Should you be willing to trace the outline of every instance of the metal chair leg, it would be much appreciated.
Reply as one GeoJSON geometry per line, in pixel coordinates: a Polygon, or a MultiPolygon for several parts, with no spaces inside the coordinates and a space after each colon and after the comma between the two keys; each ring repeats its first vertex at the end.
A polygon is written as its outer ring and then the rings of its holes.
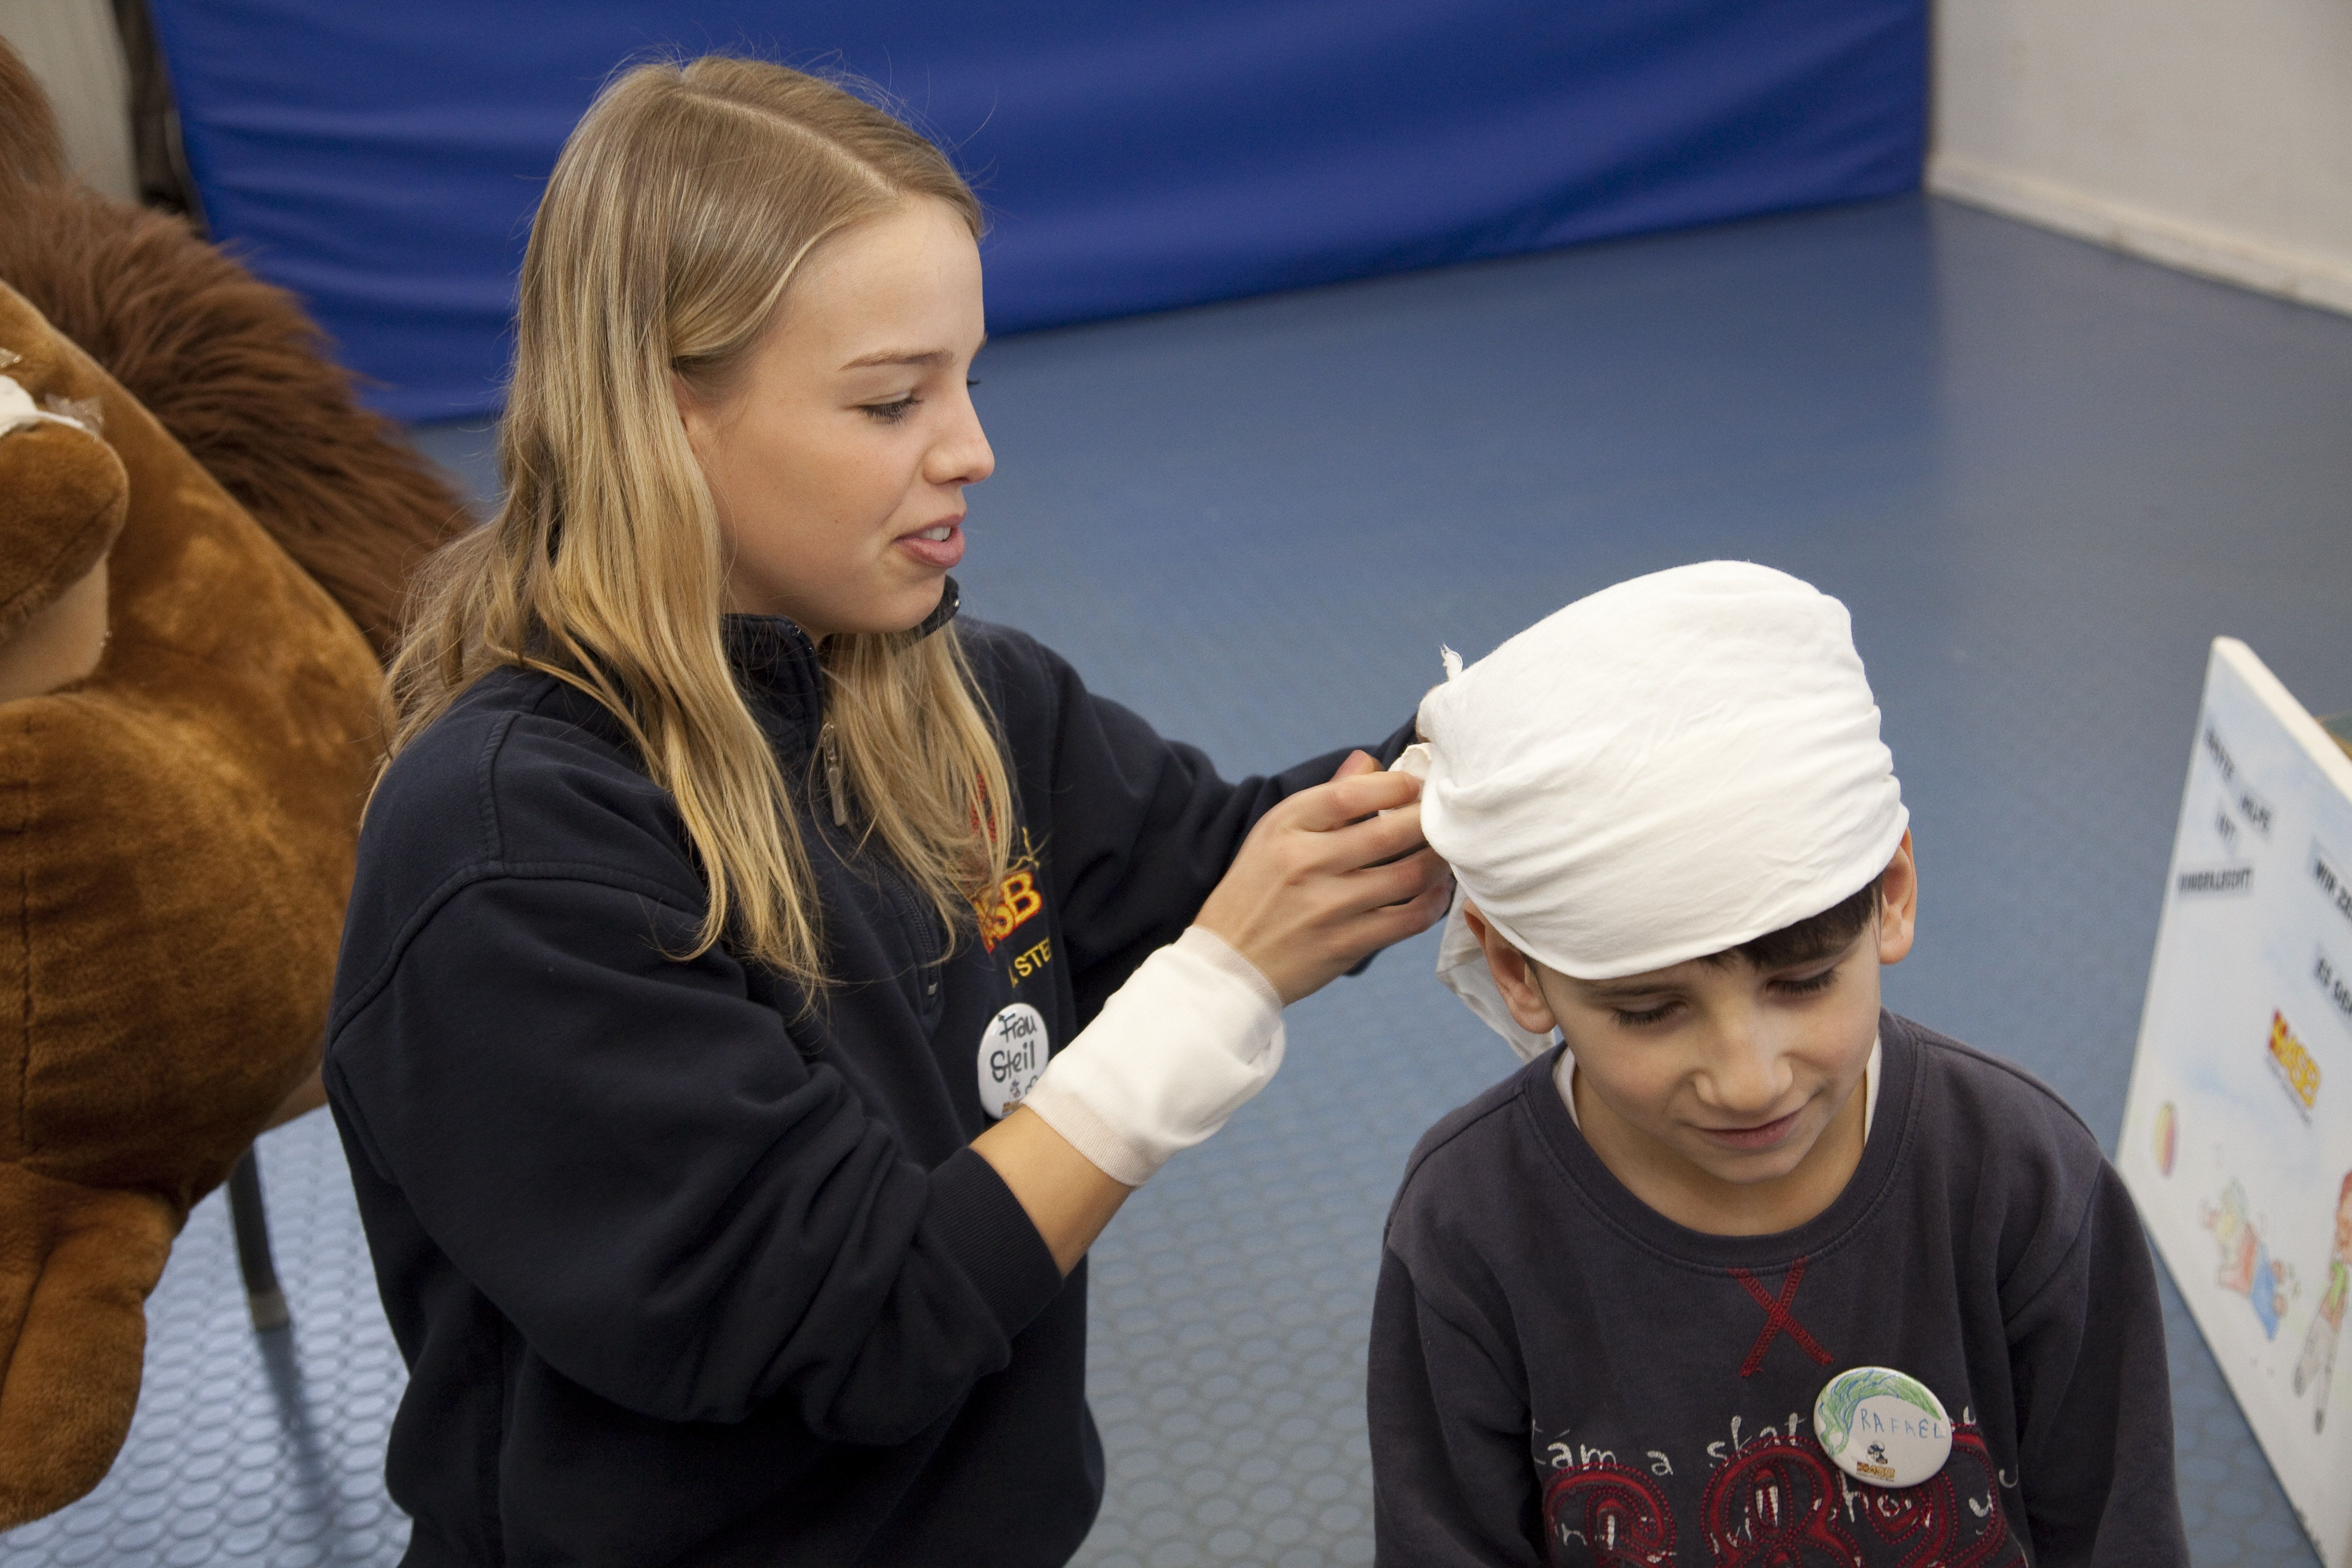
{"type": "Polygon", "coordinates": [[[265,1331],[286,1327],[290,1321],[286,1300],[278,1280],[272,1258],[258,1166],[254,1151],[248,1148],[234,1167],[228,1182],[230,1209],[240,1268],[255,1331],[265,1331]]]}

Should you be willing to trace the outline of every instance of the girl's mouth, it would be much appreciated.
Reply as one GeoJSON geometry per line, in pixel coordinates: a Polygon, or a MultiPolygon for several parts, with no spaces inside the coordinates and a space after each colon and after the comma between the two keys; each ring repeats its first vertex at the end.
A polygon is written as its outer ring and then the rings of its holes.
{"type": "Polygon", "coordinates": [[[964,537],[960,520],[940,524],[900,538],[897,544],[925,565],[940,570],[951,569],[961,562],[964,552],[964,537]]]}

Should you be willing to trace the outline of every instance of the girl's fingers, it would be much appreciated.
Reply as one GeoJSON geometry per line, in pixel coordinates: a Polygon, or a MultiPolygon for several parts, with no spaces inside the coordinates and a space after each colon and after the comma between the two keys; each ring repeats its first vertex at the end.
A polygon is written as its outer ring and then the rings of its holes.
{"type": "Polygon", "coordinates": [[[1364,952],[1370,952],[1424,931],[1443,919],[1451,902],[1452,886],[1448,877],[1409,900],[1366,911],[1360,933],[1364,952]]]}
{"type": "Polygon", "coordinates": [[[1371,866],[1416,852],[1427,847],[1421,825],[1421,805],[1416,801],[1376,816],[1319,835],[1319,845],[1335,863],[1345,866],[1371,866]]]}
{"type": "Polygon", "coordinates": [[[1366,770],[1351,773],[1346,771],[1360,752],[1351,757],[1331,782],[1302,790],[1272,808],[1265,820],[1312,832],[1328,832],[1386,811],[1407,805],[1419,798],[1420,782],[1408,774],[1380,770],[1370,758],[1365,756],[1366,770]]]}
{"type": "Polygon", "coordinates": [[[1450,870],[1421,837],[1417,779],[1383,771],[1360,751],[1349,756],[1330,783],[1302,791],[1270,810],[1201,910],[1198,921],[1255,963],[1286,1001],[1307,995],[1374,951],[1425,929],[1444,913],[1450,892],[1450,870]]]}
{"type": "Polygon", "coordinates": [[[1450,870],[1433,850],[1423,848],[1404,858],[1383,865],[1369,866],[1347,874],[1343,884],[1349,902],[1359,910],[1379,909],[1406,903],[1439,887],[1450,886],[1450,870]]]}

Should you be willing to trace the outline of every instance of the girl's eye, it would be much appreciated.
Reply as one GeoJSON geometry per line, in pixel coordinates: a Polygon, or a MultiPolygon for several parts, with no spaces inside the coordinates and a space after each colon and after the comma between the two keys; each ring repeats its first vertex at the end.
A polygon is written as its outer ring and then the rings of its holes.
{"type": "Polygon", "coordinates": [[[1782,994],[1801,995],[1820,993],[1828,989],[1833,983],[1838,972],[1837,967],[1833,966],[1813,975],[1797,979],[1783,980],[1778,983],[1782,994]]]}
{"type": "Polygon", "coordinates": [[[883,404],[862,405],[866,413],[884,423],[894,424],[900,422],[921,399],[911,394],[898,400],[883,404]]]}
{"type": "Polygon", "coordinates": [[[967,388],[976,388],[982,384],[982,379],[974,377],[966,379],[967,388]]]}
{"type": "Polygon", "coordinates": [[[1668,1001],[1651,1008],[1641,1010],[1613,1009],[1613,1018],[1620,1026],[1637,1028],[1655,1024],[1664,1019],[1673,1009],[1674,1002],[1668,1001]]]}

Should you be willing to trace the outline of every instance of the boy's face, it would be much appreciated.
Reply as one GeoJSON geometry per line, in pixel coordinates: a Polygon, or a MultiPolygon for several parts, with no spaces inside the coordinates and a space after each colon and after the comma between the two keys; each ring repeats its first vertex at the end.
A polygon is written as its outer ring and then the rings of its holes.
{"type": "Polygon", "coordinates": [[[1700,1190],[1719,1184],[1748,1189],[1800,1174],[1859,1084],[1877,1030],[1881,966],[1904,958],[1913,941],[1916,878],[1907,833],[1885,872],[1875,917],[1850,942],[1798,962],[1761,970],[1736,953],[1720,963],[1700,958],[1640,975],[1599,982],[1573,979],[1536,964],[1509,945],[1471,908],[1466,912],[1512,1015],[1522,1026],[1541,1033],[1558,1026],[1576,1061],[1580,1115],[1588,1090],[1611,1126],[1587,1130],[1613,1139],[1663,1178],[1700,1190]]]}

